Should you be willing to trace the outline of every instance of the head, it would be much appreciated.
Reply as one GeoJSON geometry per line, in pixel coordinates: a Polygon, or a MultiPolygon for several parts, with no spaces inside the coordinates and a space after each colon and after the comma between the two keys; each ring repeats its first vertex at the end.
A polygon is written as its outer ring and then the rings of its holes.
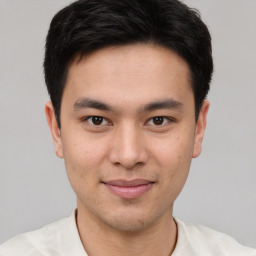
{"type": "Polygon", "coordinates": [[[45,79],[47,87],[55,112],[59,128],[61,127],[61,122],[60,117],[62,97],[68,75],[69,67],[76,58],[83,59],[83,57],[94,51],[110,46],[119,46],[139,43],[148,44],[153,44],[165,47],[175,52],[186,61],[190,69],[191,86],[193,90],[195,102],[195,119],[196,121],[203,102],[207,95],[213,69],[213,65],[211,51],[211,38],[207,28],[200,18],[198,13],[177,0],[149,0],[141,1],[119,0],[121,1],[109,0],[104,1],[98,0],[81,0],[75,2],[58,12],[52,20],[46,41],[46,46],[44,66],[45,79]]]}
{"type": "Polygon", "coordinates": [[[206,122],[206,116],[209,104],[205,98],[209,89],[212,67],[210,36],[206,27],[195,12],[176,0],[148,0],[140,1],[118,0],[80,0],[63,9],[53,18],[47,38],[45,61],[44,65],[46,82],[52,102],[46,105],[46,113],[57,155],[64,159],[69,179],[78,199],[78,212],[98,224],[124,231],[138,231],[171,216],[173,204],[185,182],[190,168],[191,158],[199,156],[206,122]]]}

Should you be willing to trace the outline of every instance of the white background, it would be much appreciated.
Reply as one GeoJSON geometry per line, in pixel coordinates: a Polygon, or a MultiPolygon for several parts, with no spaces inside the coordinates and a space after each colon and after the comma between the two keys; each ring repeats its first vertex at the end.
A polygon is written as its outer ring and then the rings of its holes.
{"type": "MultiPolygon", "coordinates": [[[[184,220],[203,224],[231,235],[242,243],[256,248],[256,117],[256,0],[186,0],[186,4],[199,10],[212,35],[215,72],[209,96],[211,103],[203,152],[199,158],[193,161],[189,179],[175,206],[175,216],[184,220]]],[[[61,8],[71,2],[67,0],[0,0],[0,150],[0,243],[17,234],[37,228],[71,214],[76,205],[75,198],[66,176],[63,161],[56,157],[44,114],[44,104],[48,99],[44,83],[42,66],[44,53],[44,42],[51,18],[61,8]]]]}

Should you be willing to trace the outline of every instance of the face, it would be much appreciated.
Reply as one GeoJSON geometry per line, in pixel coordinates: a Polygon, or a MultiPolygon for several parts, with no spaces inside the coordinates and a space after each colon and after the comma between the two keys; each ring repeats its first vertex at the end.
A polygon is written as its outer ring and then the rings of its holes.
{"type": "Polygon", "coordinates": [[[61,130],[58,129],[51,103],[46,104],[46,114],[52,134],[57,156],[64,158],[68,176],[78,200],[78,211],[100,223],[119,230],[141,230],[171,215],[174,201],[180,192],[187,178],[192,158],[198,156],[201,151],[201,145],[206,122],[206,116],[209,104],[205,101],[196,124],[195,118],[193,93],[189,77],[189,68],[186,62],[171,50],[157,46],[139,44],[126,46],[105,48],[92,53],[81,60],[74,61],[70,67],[61,105],[61,130]]]}

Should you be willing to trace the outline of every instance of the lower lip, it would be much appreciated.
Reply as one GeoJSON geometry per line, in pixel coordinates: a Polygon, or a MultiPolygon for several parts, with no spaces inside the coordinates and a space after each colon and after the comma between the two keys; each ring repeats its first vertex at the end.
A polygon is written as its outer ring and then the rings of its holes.
{"type": "Polygon", "coordinates": [[[111,192],[118,196],[122,198],[128,199],[132,199],[137,198],[141,196],[151,189],[153,183],[149,183],[147,184],[131,187],[124,187],[105,184],[111,192]]]}

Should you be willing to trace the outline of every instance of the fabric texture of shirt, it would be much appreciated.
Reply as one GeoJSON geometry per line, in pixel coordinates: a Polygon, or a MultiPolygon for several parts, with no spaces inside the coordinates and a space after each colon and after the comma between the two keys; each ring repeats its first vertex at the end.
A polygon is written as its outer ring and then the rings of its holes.
{"type": "MultiPolygon", "coordinates": [[[[76,224],[75,212],[69,217],[48,225],[40,229],[16,236],[0,246],[0,256],[87,256],[81,241],[76,224]]],[[[171,256],[256,256],[256,250],[248,247],[242,246],[231,237],[203,226],[188,224],[180,220],[175,218],[178,228],[178,238],[175,250],[174,251],[171,256]]]]}

